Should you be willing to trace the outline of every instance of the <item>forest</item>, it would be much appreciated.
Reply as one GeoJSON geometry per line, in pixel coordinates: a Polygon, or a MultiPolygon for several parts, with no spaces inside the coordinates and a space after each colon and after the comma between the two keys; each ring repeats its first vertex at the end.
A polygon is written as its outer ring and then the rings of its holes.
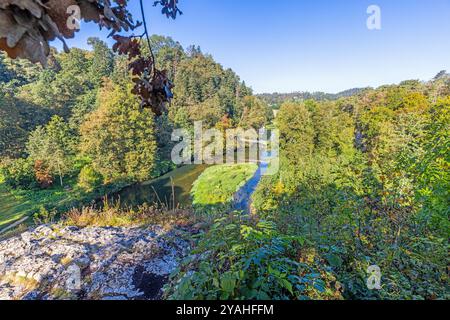
{"type": "MultiPolygon", "coordinates": [[[[166,246],[188,243],[173,263],[176,267],[161,279],[161,292],[151,297],[172,300],[449,300],[449,253],[450,74],[443,70],[429,81],[409,80],[376,88],[355,88],[336,94],[306,92],[257,94],[231,69],[227,69],[196,45],[185,47],[170,37],[154,35],[147,40],[116,36],[113,48],[99,38],[88,38],[87,49],[73,48],[63,53],[54,48],[34,59],[12,59],[0,52],[0,249],[0,258],[5,259],[9,241],[26,241],[30,230],[52,234],[44,245],[61,240],[60,233],[105,232],[112,238],[121,232],[132,237],[134,251],[153,249],[149,234],[171,235],[166,246]],[[188,165],[174,164],[170,156],[175,145],[171,134],[178,128],[193,134],[195,121],[202,121],[204,128],[223,132],[233,128],[278,130],[280,170],[274,175],[260,175],[261,163],[188,165]],[[161,107],[143,87],[170,97],[161,107]],[[148,234],[139,238],[135,234],[139,228],[148,234]],[[35,63],[44,56],[44,67],[35,63]],[[150,82],[147,76],[150,69],[154,73],[150,82]]],[[[53,287],[14,271],[12,277],[0,273],[0,292],[19,282],[23,288],[46,291],[37,298],[48,297],[48,290],[57,299],[81,299],[87,296],[53,287]]],[[[75,261],[86,275],[94,263],[55,255],[58,263],[65,266],[75,261]]],[[[116,254],[131,254],[122,236],[116,254]]],[[[96,277],[89,275],[83,294],[90,291],[96,277]]],[[[163,6],[168,16],[178,14],[177,6],[172,12],[163,6]]],[[[98,296],[97,287],[89,298],[98,296]]],[[[10,267],[0,264],[0,272],[10,267]]],[[[27,293],[13,298],[25,298],[27,293]]]]}

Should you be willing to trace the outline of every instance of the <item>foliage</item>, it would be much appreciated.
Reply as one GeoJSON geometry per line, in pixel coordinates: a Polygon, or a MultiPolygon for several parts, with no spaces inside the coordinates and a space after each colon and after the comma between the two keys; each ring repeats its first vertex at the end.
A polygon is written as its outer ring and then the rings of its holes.
{"type": "Polygon", "coordinates": [[[39,168],[45,168],[50,175],[59,175],[61,187],[63,184],[63,177],[72,170],[72,166],[71,162],[74,154],[74,139],[68,124],[61,118],[55,115],[48,124],[44,127],[39,126],[35,131],[30,134],[27,145],[27,149],[30,159],[36,162],[40,162],[39,168]]]}
{"type": "Polygon", "coordinates": [[[50,212],[43,206],[41,206],[38,212],[37,212],[33,215],[33,219],[36,225],[47,224],[55,223],[57,214],[55,210],[50,212]]]}
{"type": "Polygon", "coordinates": [[[87,192],[91,192],[101,185],[103,183],[103,179],[102,175],[95,171],[95,170],[92,166],[88,165],[81,170],[78,179],[78,186],[82,189],[87,192]]]}
{"type": "Polygon", "coordinates": [[[195,300],[214,300],[218,299],[227,300],[264,300],[275,299],[279,300],[296,299],[340,299],[340,293],[331,285],[335,280],[329,269],[323,268],[313,253],[309,252],[304,238],[285,236],[278,233],[276,225],[268,221],[246,221],[237,217],[231,216],[216,220],[207,233],[201,237],[191,257],[186,259],[180,269],[173,273],[172,287],[166,288],[166,294],[170,299],[195,300]]]}
{"type": "Polygon", "coordinates": [[[34,130],[36,126],[45,124],[50,119],[50,112],[45,109],[23,101],[16,96],[16,88],[8,88],[8,86],[14,86],[13,82],[10,82],[6,85],[0,84],[0,156],[15,157],[13,158],[24,156],[24,146],[30,131],[34,130]]]}
{"type": "Polygon", "coordinates": [[[74,178],[67,179],[66,184],[71,188],[61,187],[58,183],[46,189],[35,188],[31,189],[20,188],[16,189],[12,189],[2,182],[3,179],[0,174],[0,227],[4,227],[20,219],[28,216],[32,216],[43,207],[50,212],[56,212],[56,218],[59,218],[61,214],[77,207],[92,205],[93,201],[102,197],[106,194],[110,194],[115,193],[123,189],[126,185],[122,183],[103,185],[91,192],[86,192],[76,186],[77,182],[74,178]]]}
{"type": "Polygon", "coordinates": [[[13,188],[29,188],[35,186],[34,163],[28,159],[19,158],[14,160],[7,161],[1,164],[0,169],[1,176],[3,177],[3,182],[7,185],[13,188]]]}
{"type": "Polygon", "coordinates": [[[46,189],[52,186],[54,181],[53,182],[53,177],[50,173],[49,167],[47,165],[44,161],[40,160],[36,160],[34,164],[34,172],[36,181],[39,185],[41,189],[46,189]]]}
{"type": "Polygon", "coordinates": [[[366,90],[357,96],[330,102],[318,102],[284,103],[275,122],[281,133],[281,169],[278,176],[264,178],[253,198],[253,205],[260,216],[277,221],[281,234],[304,237],[314,244],[317,253],[332,267],[338,281],[342,284],[344,297],[354,299],[446,299],[448,284],[448,240],[450,232],[448,221],[448,157],[449,153],[448,130],[448,97],[435,98],[434,82],[424,84],[417,81],[406,81],[397,86],[387,86],[374,90],[366,90]],[[371,265],[379,265],[382,273],[382,290],[369,290],[366,285],[367,269],[371,265]]]}
{"type": "Polygon", "coordinates": [[[204,54],[199,51],[192,55],[184,55],[184,59],[176,63],[176,71],[174,79],[174,99],[172,103],[172,107],[169,111],[170,119],[179,127],[188,129],[192,124],[193,121],[203,121],[205,126],[209,128],[213,127],[225,116],[232,120],[235,126],[239,124],[242,114],[242,107],[240,103],[241,99],[251,94],[251,90],[242,83],[237,75],[231,70],[224,70],[222,66],[214,61],[212,57],[204,54]]]}
{"type": "MultiPolygon", "coordinates": [[[[116,55],[99,39],[88,39],[89,50],[72,48],[69,53],[60,53],[53,49],[49,53],[47,70],[24,60],[13,60],[0,55],[0,65],[3,70],[0,87],[0,157],[6,156],[14,160],[20,158],[26,159],[27,167],[23,175],[17,167],[7,181],[22,181],[20,185],[13,182],[15,189],[5,183],[1,187],[1,194],[7,199],[13,199],[7,209],[3,208],[0,221],[10,223],[10,217],[21,217],[34,213],[43,205],[50,210],[57,208],[59,212],[92,200],[126,185],[162,175],[175,168],[169,157],[172,149],[171,132],[178,126],[189,128],[192,124],[192,119],[199,119],[193,110],[203,111],[196,107],[197,102],[191,105],[172,104],[169,114],[156,117],[150,112],[139,108],[139,101],[128,94],[133,85],[128,67],[129,62],[126,58],[116,55]],[[104,181],[92,189],[78,186],[80,171],[88,165],[103,176],[104,181]],[[90,130],[90,141],[99,147],[79,153],[85,144],[86,133],[81,130],[95,124],[95,130],[90,130]],[[49,188],[38,191],[39,181],[43,182],[40,186],[49,188]],[[102,141],[108,146],[104,149],[97,143],[102,141]],[[121,94],[114,97],[116,88],[121,94]],[[111,167],[108,156],[114,160],[111,167]],[[61,185],[60,172],[64,188],[56,185],[61,185]],[[120,127],[113,127],[114,123],[119,123],[120,127]],[[123,154],[130,154],[126,160],[123,154]],[[105,117],[95,118],[105,113],[105,117]],[[27,143],[31,152],[27,153],[27,143]]],[[[211,114],[218,114],[208,125],[213,127],[224,119],[227,127],[233,127],[239,123],[239,100],[252,93],[232,70],[225,70],[209,56],[203,55],[199,49],[186,50],[177,42],[170,38],[154,35],[149,40],[159,67],[166,70],[173,80],[178,73],[183,73],[174,83],[182,89],[190,79],[201,78],[200,84],[214,84],[209,103],[211,114]]],[[[143,56],[151,55],[147,44],[140,42],[143,56]]],[[[185,100],[190,93],[181,89],[178,93],[180,100],[185,100]]]]}
{"type": "MultiPolygon", "coordinates": [[[[99,39],[90,39],[91,50],[72,49],[68,54],[48,50],[47,70],[0,55],[0,155],[2,159],[0,179],[1,227],[36,212],[39,222],[52,222],[62,212],[70,210],[66,223],[82,226],[92,225],[175,224],[180,220],[192,222],[190,213],[150,207],[126,210],[105,203],[102,209],[79,208],[128,184],[157,177],[173,168],[169,158],[172,147],[171,132],[178,127],[192,130],[193,121],[203,121],[205,127],[223,130],[236,127],[258,128],[272,121],[271,107],[280,109],[274,125],[280,130],[281,166],[279,175],[263,178],[252,200],[255,213],[260,219],[230,215],[219,220],[205,233],[199,235],[194,254],[173,277],[174,282],[167,290],[171,298],[202,299],[340,299],[448,299],[449,177],[449,139],[450,77],[444,70],[428,83],[410,80],[376,89],[353,89],[336,95],[299,93],[256,97],[232,70],[224,68],[194,45],[186,49],[169,37],[152,36],[147,43],[135,37],[116,37],[115,49],[128,58],[117,56],[99,39]],[[171,105],[157,105],[156,114],[169,107],[169,114],[156,117],[147,107],[153,104],[150,92],[156,91],[166,103],[172,87],[167,78],[174,79],[174,98],[171,105]],[[366,283],[369,265],[379,265],[382,273],[382,290],[368,290],[366,283]],[[155,62],[168,72],[156,72],[155,62]],[[51,185],[58,175],[61,185],[51,185]],[[133,87],[141,101],[131,94],[133,87]],[[37,184],[48,189],[36,189],[37,184]]],[[[204,172],[192,190],[195,210],[210,219],[232,211],[233,196],[254,174],[257,166],[215,166],[204,172]]],[[[175,1],[159,1],[168,16],[178,13],[175,1]]]]}
{"type": "Polygon", "coordinates": [[[241,100],[242,115],[240,121],[240,127],[245,129],[252,128],[258,130],[266,126],[270,123],[273,118],[273,111],[266,103],[254,96],[246,96],[241,100]]]}
{"type": "Polygon", "coordinates": [[[369,88],[355,88],[347,90],[334,94],[319,92],[303,92],[281,93],[266,93],[257,95],[258,98],[264,101],[272,107],[277,109],[286,102],[300,102],[310,100],[320,101],[329,100],[337,100],[344,97],[350,97],[358,94],[369,88]]]}
{"type": "Polygon", "coordinates": [[[99,108],[91,113],[80,128],[81,136],[80,150],[91,158],[93,168],[103,176],[106,182],[111,182],[120,180],[139,181],[146,181],[153,177],[153,171],[155,167],[155,155],[157,146],[154,135],[154,123],[153,114],[148,110],[139,108],[139,103],[130,91],[130,85],[124,87],[109,82],[102,88],[99,98],[99,108]]]}

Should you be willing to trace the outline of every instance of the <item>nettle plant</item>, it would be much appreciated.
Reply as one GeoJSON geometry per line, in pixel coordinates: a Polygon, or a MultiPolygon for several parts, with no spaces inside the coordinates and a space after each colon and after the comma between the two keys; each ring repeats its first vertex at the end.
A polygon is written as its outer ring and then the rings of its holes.
{"type": "MultiPolygon", "coordinates": [[[[155,65],[155,59],[150,45],[149,36],[146,24],[142,0],[139,0],[141,9],[142,21],[134,21],[133,17],[128,8],[129,0],[3,0],[0,4],[0,50],[5,51],[9,57],[14,59],[19,58],[27,59],[34,63],[40,62],[45,68],[50,54],[50,42],[56,39],[62,40],[65,52],[70,51],[64,39],[73,38],[80,27],[80,20],[97,23],[101,29],[105,28],[111,31],[109,36],[115,40],[114,50],[120,54],[127,56],[130,62],[129,68],[133,75],[133,81],[135,85],[133,92],[141,99],[141,106],[151,108],[156,115],[161,115],[172,96],[171,90],[172,86],[165,71],[158,70],[155,65]],[[141,50],[144,37],[149,47],[150,55],[144,55],[141,50]],[[138,36],[129,33],[138,30],[142,26],[145,32],[138,36]]],[[[162,14],[174,19],[182,13],[178,7],[178,0],[155,0],[153,6],[162,6],[162,14]]]]}

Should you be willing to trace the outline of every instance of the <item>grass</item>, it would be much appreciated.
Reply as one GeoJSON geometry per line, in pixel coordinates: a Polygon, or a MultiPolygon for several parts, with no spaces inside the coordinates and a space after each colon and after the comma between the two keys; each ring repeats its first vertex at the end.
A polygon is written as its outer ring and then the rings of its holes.
{"type": "MultiPolygon", "coordinates": [[[[38,189],[29,190],[15,189],[10,189],[5,185],[0,176],[0,231],[17,221],[25,217],[32,216],[39,211],[43,207],[50,211],[65,212],[75,207],[79,207],[83,205],[87,205],[93,200],[101,197],[109,192],[113,192],[123,187],[123,185],[116,185],[102,188],[92,193],[87,193],[76,187],[76,180],[67,181],[68,186],[75,186],[68,190],[56,185],[51,188],[42,190],[38,189]]],[[[33,219],[29,219],[25,222],[29,224],[33,223],[33,219]]]]}
{"type": "MultiPolygon", "coordinates": [[[[85,226],[89,225],[106,226],[122,226],[126,225],[152,223],[166,224],[178,219],[186,213],[181,210],[177,210],[167,215],[168,210],[157,209],[153,207],[140,207],[135,210],[129,209],[120,209],[116,206],[106,206],[100,211],[88,207],[92,200],[101,198],[104,194],[109,194],[120,189],[125,185],[116,185],[102,188],[92,193],[86,193],[76,187],[76,180],[67,180],[67,184],[74,187],[67,190],[59,186],[43,190],[36,189],[32,190],[9,189],[0,178],[0,231],[24,217],[31,216],[40,212],[43,207],[48,211],[60,213],[69,212],[65,215],[74,225],[85,226]]],[[[222,210],[229,210],[233,200],[233,196],[254,174],[257,169],[256,164],[240,164],[238,165],[223,165],[210,167],[204,171],[194,184],[191,194],[194,207],[200,212],[208,211],[218,213],[222,210]]],[[[33,223],[33,219],[29,219],[24,223],[29,225],[33,223]]]]}
{"type": "Polygon", "coordinates": [[[0,184],[0,230],[8,225],[13,223],[23,218],[28,214],[29,204],[24,201],[22,201],[13,195],[8,191],[4,185],[0,184]]]}
{"type": "Polygon", "coordinates": [[[75,226],[83,228],[88,226],[103,227],[137,227],[149,225],[158,225],[170,230],[174,226],[192,225],[196,222],[196,218],[190,210],[175,209],[171,210],[165,207],[144,205],[140,206],[135,209],[127,208],[121,208],[120,203],[111,206],[106,200],[102,209],[98,209],[91,207],[84,207],[80,209],[73,209],[63,215],[62,224],[70,226],[75,226]]]}
{"type": "MultiPolygon", "coordinates": [[[[34,219],[30,218],[20,225],[20,228],[16,227],[1,234],[2,230],[13,225],[16,222],[25,217],[32,217],[43,208],[52,213],[55,211],[59,214],[53,218],[58,219],[61,213],[72,211],[73,208],[80,208],[84,206],[90,206],[92,201],[117,192],[121,190],[129,184],[125,182],[101,187],[93,192],[87,193],[77,187],[75,178],[65,180],[65,184],[72,187],[67,190],[57,185],[45,190],[37,189],[28,190],[18,189],[12,189],[6,186],[0,174],[0,231],[1,237],[11,234],[15,234],[16,229],[22,230],[27,226],[34,224],[34,219]]],[[[174,181],[177,187],[182,186],[178,201],[189,199],[189,191],[193,182],[205,166],[197,166],[193,169],[191,165],[185,168],[181,168],[174,171],[178,174],[174,181]]],[[[170,177],[170,173],[153,181],[159,181],[155,186],[165,204],[165,192],[172,200],[172,189],[171,180],[163,177],[170,177]]],[[[110,221],[111,224],[120,223],[117,221],[110,221]]],[[[154,192],[152,189],[151,193],[153,196],[154,192]]],[[[123,217],[119,219],[127,219],[123,217]]]]}
{"type": "Polygon", "coordinates": [[[233,195],[250,180],[254,175],[257,169],[257,164],[237,164],[235,165],[220,165],[207,168],[195,182],[191,191],[191,195],[193,199],[193,205],[196,212],[205,213],[218,213],[229,210],[233,203],[233,195]]]}
{"type": "MultiPolygon", "coordinates": [[[[0,184],[0,229],[2,229],[22,218],[27,216],[31,216],[38,211],[42,206],[52,210],[67,207],[75,204],[84,196],[80,190],[75,189],[67,191],[60,187],[55,187],[44,190],[25,190],[17,189],[13,190],[8,188],[3,184],[0,184]]],[[[28,222],[32,222],[31,218],[28,222]]]]}

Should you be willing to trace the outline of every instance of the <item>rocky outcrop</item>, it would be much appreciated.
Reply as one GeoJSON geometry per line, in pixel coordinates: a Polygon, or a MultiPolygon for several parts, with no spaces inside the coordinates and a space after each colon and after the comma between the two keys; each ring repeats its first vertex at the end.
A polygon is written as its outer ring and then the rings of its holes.
{"type": "Polygon", "coordinates": [[[53,225],[42,226],[13,238],[0,242],[0,299],[149,299],[153,300],[161,298],[163,285],[167,282],[170,273],[177,269],[178,261],[189,252],[189,241],[185,238],[186,233],[180,230],[167,231],[160,227],[155,226],[144,228],[105,228],[93,227],[81,228],[53,225]]]}

